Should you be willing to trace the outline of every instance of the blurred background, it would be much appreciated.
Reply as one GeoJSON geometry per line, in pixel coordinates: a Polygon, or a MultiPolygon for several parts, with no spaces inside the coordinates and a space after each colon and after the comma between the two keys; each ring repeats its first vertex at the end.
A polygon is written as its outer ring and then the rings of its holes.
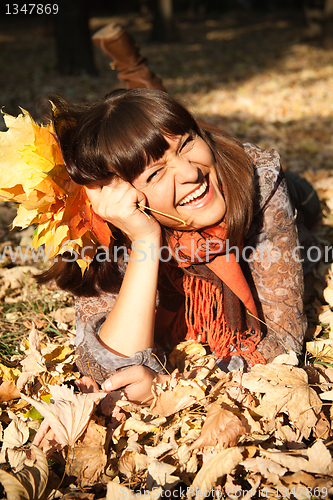
{"type": "Polygon", "coordinates": [[[27,109],[37,120],[36,104],[43,95],[56,92],[78,101],[89,101],[102,96],[114,88],[124,86],[117,80],[117,73],[109,67],[110,60],[91,43],[91,35],[111,21],[117,21],[127,29],[141,46],[141,53],[148,58],[151,70],[161,76],[168,91],[187,104],[198,117],[222,127],[243,140],[250,141],[266,148],[277,148],[285,165],[300,173],[309,169],[333,169],[332,119],[333,103],[333,0],[80,0],[62,0],[52,3],[45,0],[39,15],[36,8],[29,14],[29,4],[18,0],[15,4],[2,2],[0,28],[0,103],[6,113],[17,115],[20,107],[27,109]]]}

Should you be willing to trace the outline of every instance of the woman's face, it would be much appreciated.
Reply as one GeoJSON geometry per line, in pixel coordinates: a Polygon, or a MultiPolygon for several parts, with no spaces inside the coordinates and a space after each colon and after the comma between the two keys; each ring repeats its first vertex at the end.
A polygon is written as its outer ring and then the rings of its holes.
{"type": "Polygon", "coordinates": [[[161,159],[155,162],[149,163],[145,171],[135,179],[132,185],[146,196],[148,207],[181,219],[187,223],[186,227],[180,222],[155,213],[154,217],[165,226],[177,229],[200,229],[220,222],[225,214],[226,208],[225,201],[219,189],[216,172],[214,167],[215,161],[212,151],[206,142],[199,136],[193,133],[182,136],[165,137],[170,146],[161,159]]]}

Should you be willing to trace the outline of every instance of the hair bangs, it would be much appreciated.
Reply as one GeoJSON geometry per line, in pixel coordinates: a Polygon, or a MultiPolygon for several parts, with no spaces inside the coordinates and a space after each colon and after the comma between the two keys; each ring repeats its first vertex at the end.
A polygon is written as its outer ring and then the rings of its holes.
{"type": "Polygon", "coordinates": [[[183,135],[191,131],[198,132],[198,126],[189,112],[180,104],[172,100],[167,94],[147,91],[143,97],[141,92],[133,91],[120,97],[118,103],[113,94],[113,102],[110,108],[107,122],[102,134],[103,146],[107,152],[110,171],[127,181],[131,182],[142,173],[150,162],[159,160],[169,148],[169,144],[165,137],[183,135]]]}
{"type": "Polygon", "coordinates": [[[143,172],[150,162],[159,160],[169,148],[168,137],[183,135],[192,131],[200,134],[198,126],[191,114],[184,107],[165,92],[146,89],[119,89],[110,93],[103,99],[86,105],[74,104],[56,96],[52,96],[53,107],[50,112],[68,173],[76,183],[85,185],[108,183],[115,174],[131,183],[143,172]]]}
{"type": "Polygon", "coordinates": [[[169,146],[163,134],[158,129],[154,128],[146,116],[142,115],[134,120],[133,117],[123,114],[121,118],[124,126],[120,128],[117,126],[118,120],[111,119],[103,138],[103,147],[107,153],[107,157],[110,171],[127,181],[132,183],[136,177],[140,175],[151,161],[155,161],[162,157],[169,146]]]}

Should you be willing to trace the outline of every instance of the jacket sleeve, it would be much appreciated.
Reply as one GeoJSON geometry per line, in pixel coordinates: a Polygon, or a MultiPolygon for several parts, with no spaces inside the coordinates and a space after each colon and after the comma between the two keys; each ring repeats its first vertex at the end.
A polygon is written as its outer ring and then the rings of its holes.
{"type": "Polygon", "coordinates": [[[293,350],[299,353],[302,348],[307,323],[303,308],[303,293],[304,289],[302,265],[300,257],[298,236],[294,210],[291,204],[278,153],[274,151],[264,151],[252,145],[246,145],[245,149],[253,161],[255,168],[256,195],[254,220],[244,242],[247,249],[247,258],[249,275],[248,279],[258,307],[258,313],[266,327],[266,333],[258,347],[267,361],[271,361],[279,354],[293,350]]]}
{"type": "Polygon", "coordinates": [[[166,373],[164,367],[166,363],[165,355],[163,351],[157,344],[152,348],[137,352],[133,356],[127,357],[118,355],[104,347],[98,340],[100,330],[104,323],[109,313],[114,306],[118,296],[118,293],[112,293],[96,298],[75,298],[76,322],[76,352],[77,357],[76,364],[81,374],[92,378],[99,384],[116,372],[130,367],[136,365],[143,365],[158,373],[166,373]]]}

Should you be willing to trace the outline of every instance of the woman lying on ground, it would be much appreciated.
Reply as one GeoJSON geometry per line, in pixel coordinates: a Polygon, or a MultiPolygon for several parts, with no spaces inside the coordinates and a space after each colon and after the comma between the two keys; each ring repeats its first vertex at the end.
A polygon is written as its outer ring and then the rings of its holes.
{"type": "Polygon", "coordinates": [[[264,363],[289,350],[301,352],[306,325],[303,309],[303,278],[294,210],[291,204],[279,157],[275,151],[265,151],[252,144],[242,144],[224,132],[208,126],[201,127],[186,109],[165,92],[145,89],[116,90],[96,103],[80,106],[53,97],[52,118],[67,169],[74,181],[85,186],[94,211],[110,224],[115,238],[109,252],[101,249],[82,278],[77,262],[58,261],[44,276],[43,280],[54,278],[60,287],[76,294],[77,322],[77,365],[83,375],[91,377],[107,391],[122,388],[129,399],[141,403],[149,401],[153,379],[163,380],[165,356],[179,341],[187,339],[205,343],[215,355],[222,370],[247,369],[257,363],[264,363]]]}

